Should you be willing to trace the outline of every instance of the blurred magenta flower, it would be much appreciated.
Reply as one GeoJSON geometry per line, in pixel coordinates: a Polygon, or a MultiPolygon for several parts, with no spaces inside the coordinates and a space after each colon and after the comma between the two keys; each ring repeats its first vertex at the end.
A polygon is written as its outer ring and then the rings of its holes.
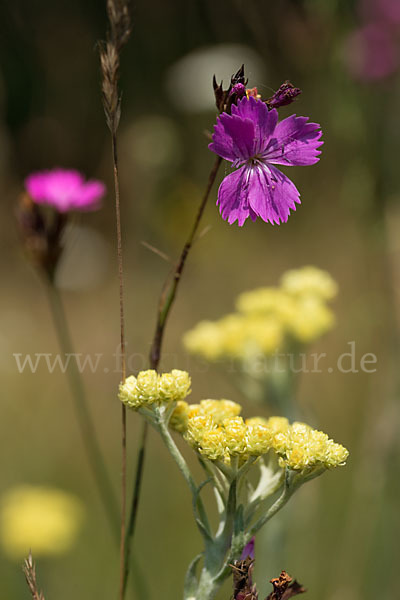
{"type": "Polygon", "coordinates": [[[392,25],[395,26],[400,25],[400,4],[399,0],[361,0],[360,5],[360,10],[361,16],[364,20],[372,22],[378,22],[376,21],[384,22],[388,25],[392,25]]]}
{"type": "Polygon", "coordinates": [[[82,174],[75,170],[68,170],[57,168],[52,170],[37,172],[30,174],[25,180],[25,187],[31,199],[37,204],[42,204],[49,205],[61,213],[65,213],[71,211],[92,211],[99,208],[106,189],[104,183],[98,180],[85,180],[82,174]]]}
{"type": "Polygon", "coordinates": [[[231,162],[233,167],[241,167],[223,179],[218,192],[218,203],[222,218],[232,224],[237,220],[241,227],[249,216],[254,221],[259,217],[266,222],[273,224],[287,221],[291,209],[296,210],[295,203],[300,203],[300,194],[291,180],[273,165],[311,165],[317,163],[320,152],[317,148],[322,145],[320,125],[308,122],[308,118],[293,115],[278,123],[278,113],[276,109],[269,110],[265,103],[252,97],[245,97],[232,106],[232,114],[221,113],[214,128],[213,141],[209,146],[211,150],[226,160],[231,162]]]}
{"type": "Polygon", "coordinates": [[[380,80],[393,74],[398,67],[399,62],[397,45],[392,34],[385,24],[381,23],[369,23],[353,32],[346,41],[345,52],[346,58],[350,72],[356,78],[364,82],[380,80]]]}

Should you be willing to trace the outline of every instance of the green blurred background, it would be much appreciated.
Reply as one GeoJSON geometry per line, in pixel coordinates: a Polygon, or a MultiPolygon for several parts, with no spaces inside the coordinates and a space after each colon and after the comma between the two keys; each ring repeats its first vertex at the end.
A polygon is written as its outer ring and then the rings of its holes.
{"type": "MultiPolygon", "coordinates": [[[[351,66],[356,51],[347,38],[368,19],[357,1],[321,0],[268,2],[264,0],[173,0],[133,4],[133,34],[122,60],[123,105],[119,139],[126,290],[128,352],[132,371],[145,367],[161,285],[171,266],[143,245],[145,241],[175,259],[189,230],[213,160],[204,134],[215,122],[211,75],[226,80],[244,61],[250,84],[267,97],[287,78],[304,91],[293,107],[281,109],[281,117],[296,112],[322,124],[325,142],[321,162],[315,167],[289,169],[302,194],[303,203],[284,226],[273,227],[260,221],[240,227],[223,222],[215,206],[216,187],[202,222],[207,231],[193,248],[167,331],[162,367],[188,368],[193,378],[192,402],[204,397],[241,399],[227,374],[189,357],[182,348],[181,335],[201,319],[216,318],[233,309],[233,298],[244,289],[276,284],[283,271],[309,263],[328,270],[339,283],[340,293],[334,305],[338,326],[315,345],[312,352],[326,352],[333,363],[355,341],[357,361],[367,351],[378,356],[376,373],[305,373],[299,383],[298,402],[308,421],[350,449],[349,464],[305,486],[285,509],[289,526],[283,564],[275,565],[266,533],[258,543],[256,577],[262,598],[269,590],[268,580],[283,567],[307,587],[309,600],[393,599],[397,596],[398,532],[398,452],[400,241],[398,162],[400,147],[400,71],[394,67],[382,77],[364,77],[351,66]]],[[[43,364],[35,373],[18,373],[13,353],[57,352],[58,347],[42,283],[23,255],[14,221],[14,205],[29,171],[57,166],[75,168],[107,182],[109,192],[101,212],[81,216],[69,233],[67,250],[57,273],[77,352],[103,355],[100,369],[83,377],[116,490],[120,480],[120,407],[115,393],[119,379],[113,356],[120,340],[110,145],[101,104],[97,43],[106,30],[105,6],[99,0],[17,0],[1,4],[0,142],[1,230],[0,367],[2,385],[0,429],[1,476],[0,493],[22,482],[57,486],[80,496],[86,507],[86,518],[77,544],[66,556],[38,560],[39,579],[47,598],[115,598],[118,582],[118,554],[100,505],[78,432],[65,377],[57,370],[50,375],[43,364]]],[[[155,434],[151,433],[134,551],[148,583],[148,598],[179,599],[185,569],[202,544],[192,519],[188,489],[155,434]]],[[[2,599],[29,597],[19,565],[0,555],[0,586],[2,599]]],[[[128,415],[129,475],[133,474],[140,422],[134,413],[128,415]]],[[[397,59],[400,52],[398,32],[391,23],[390,33],[397,59]]],[[[267,412],[247,404],[245,413],[267,412]]],[[[219,597],[229,598],[229,583],[219,597]]]]}

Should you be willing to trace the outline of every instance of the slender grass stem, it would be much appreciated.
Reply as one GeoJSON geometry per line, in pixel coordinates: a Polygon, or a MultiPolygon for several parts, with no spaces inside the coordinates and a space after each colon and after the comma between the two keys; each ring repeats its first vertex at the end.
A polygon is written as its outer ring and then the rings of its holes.
{"type": "MultiPolygon", "coordinates": [[[[222,161],[221,157],[217,157],[210,173],[205,191],[193,224],[192,228],[184,245],[178,262],[174,271],[172,280],[168,289],[168,283],[163,286],[158,309],[156,327],[151,347],[149,360],[150,364],[150,368],[157,370],[160,362],[162,345],[167,319],[173,305],[188,255],[191,249],[201,221],[208,199],[222,161]]],[[[146,451],[146,443],[148,435],[148,423],[145,421],[143,425],[136,469],[133,497],[130,507],[130,513],[125,550],[126,562],[122,599],[124,595],[129,572],[129,564],[130,548],[133,538],[137,516],[139,503],[146,451]]]]}
{"type": "MultiPolygon", "coordinates": [[[[111,140],[114,180],[115,205],[117,244],[117,254],[118,268],[119,290],[120,332],[121,379],[124,384],[126,377],[125,325],[124,306],[124,284],[121,223],[120,198],[119,175],[116,131],[114,129],[111,134],[111,140]]],[[[119,598],[123,600],[125,588],[124,584],[125,576],[125,562],[126,552],[125,548],[126,530],[126,481],[127,477],[126,458],[126,407],[122,403],[121,416],[121,514],[120,537],[120,579],[119,598]]]]}
{"type": "MultiPolygon", "coordinates": [[[[121,114],[121,100],[118,87],[120,64],[120,57],[122,49],[128,41],[131,33],[131,24],[129,0],[107,0],[106,4],[109,27],[106,41],[100,45],[100,62],[102,74],[102,96],[107,125],[111,134],[111,145],[114,182],[118,272],[119,284],[120,334],[121,364],[121,380],[125,382],[126,374],[125,331],[124,304],[124,287],[121,222],[119,176],[117,146],[117,131],[121,114]]],[[[124,590],[126,522],[126,408],[122,403],[121,410],[121,509],[119,598],[122,599],[124,595],[124,590]]]]}
{"type": "MultiPolygon", "coordinates": [[[[99,444],[86,396],[82,376],[74,359],[68,365],[66,373],[73,400],[73,404],[82,440],[101,500],[105,509],[113,535],[118,539],[119,509],[113,488],[104,462],[100,444],[99,444]]],[[[54,325],[62,353],[66,356],[74,356],[74,351],[72,341],[64,308],[60,295],[54,284],[46,281],[46,288],[54,325]]]]}
{"type": "Polygon", "coordinates": [[[146,442],[148,431],[148,425],[147,421],[144,421],[142,427],[140,442],[137,459],[132,503],[129,518],[126,536],[125,545],[124,578],[123,581],[123,597],[125,594],[129,572],[132,540],[134,536],[136,523],[136,517],[138,510],[138,505],[140,496],[143,473],[144,465],[146,442]]]}

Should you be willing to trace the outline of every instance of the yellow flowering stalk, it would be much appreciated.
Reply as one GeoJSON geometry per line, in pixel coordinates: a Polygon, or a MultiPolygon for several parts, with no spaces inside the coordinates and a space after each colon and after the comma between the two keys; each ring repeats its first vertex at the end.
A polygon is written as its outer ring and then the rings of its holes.
{"type": "Polygon", "coordinates": [[[239,556],[244,546],[259,529],[283,507],[299,486],[327,470],[344,465],[348,456],[348,451],[325,434],[303,423],[295,422],[291,424],[285,417],[271,417],[267,419],[255,417],[244,420],[240,415],[241,405],[224,400],[202,400],[198,405],[180,403],[172,414],[170,426],[180,433],[189,445],[196,451],[207,475],[211,477],[220,510],[221,523],[214,538],[207,530],[204,565],[197,583],[193,584],[195,568],[190,571],[191,586],[186,590],[189,595],[196,588],[196,600],[204,597],[198,594],[199,589],[216,589],[226,573],[231,562],[239,556]],[[256,486],[252,487],[247,477],[250,468],[257,469],[259,474],[256,486]],[[271,502],[271,497],[281,492],[276,502],[271,502]]]}
{"type": "Polygon", "coordinates": [[[83,507],[78,498],[61,490],[47,487],[27,485],[21,485],[5,492],[0,500],[0,539],[3,550],[11,559],[19,560],[28,554],[30,548],[34,548],[36,555],[57,555],[68,551],[74,544],[82,522],[83,512],[83,507]]]}
{"type": "Polygon", "coordinates": [[[184,599],[211,600],[224,579],[230,574],[230,564],[239,557],[244,547],[263,525],[277,513],[302,484],[330,469],[344,465],[349,452],[324,434],[303,423],[291,423],[284,417],[274,416],[267,419],[260,417],[242,419],[242,406],[229,400],[206,399],[194,404],[186,403],[185,398],[190,391],[190,376],[186,372],[174,370],[170,373],[158,374],[154,371],[145,371],[128,378],[120,388],[120,398],[127,406],[143,415],[159,433],[186,480],[192,493],[195,519],[204,542],[204,552],[195,559],[189,568],[185,584],[184,599]],[[197,455],[206,475],[206,481],[197,484],[183,456],[172,439],[171,430],[179,433],[197,455]],[[213,531],[201,497],[205,484],[213,485],[219,516],[219,526],[213,531]],[[199,575],[197,571],[201,559],[203,564],[199,575]],[[250,481],[248,475],[251,470],[253,474],[250,481]]]}

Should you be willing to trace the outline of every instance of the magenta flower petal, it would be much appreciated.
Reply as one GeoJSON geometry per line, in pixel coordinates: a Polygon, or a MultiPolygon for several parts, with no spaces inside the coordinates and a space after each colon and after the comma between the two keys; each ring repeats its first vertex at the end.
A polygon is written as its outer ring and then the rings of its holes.
{"type": "Polygon", "coordinates": [[[255,137],[253,148],[254,155],[260,153],[266,148],[271,137],[274,133],[278,119],[278,113],[276,109],[269,111],[265,103],[255,99],[253,96],[248,99],[244,98],[235,105],[232,106],[232,114],[240,117],[243,119],[249,119],[254,123],[255,137]]]}
{"type": "Polygon", "coordinates": [[[106,191],[105,185],[101,182],[96,180],[85,182],[82,174],[74,170],[55,169],[50,171],[45,171],[33,173],[28,176],[25,181],[25,187],[30,197],[35,203],[50,205],[59,212],[67,212],[75,210],[80,211],[86,211],[95,210],[100,207],[100,202],[106,191]]]}
{"type": "Polygon", "coordinates": [[[277,169],[273,164],[292,165],[312,165],[319,161],[319,148],[322,144],[320,126],[315,123],[309,123],[307,117],[297,117],[293,115],[277,124],[278,112],[274,109],[269,111],[265,103],[252,97],[245,97],[232,106],[232,116],[224,113],[219,117],[214,129],[213,142],[208,146],[211,150],[240,168],[226,177],[220,185],[217,203],[223,218],[231,224],[237,221],[240,227],[249,216],[254,222],[258,216],[267,222],[280,224],[287,221],[291,210],[296,210],[296,203],[300,203],[300,195],[296,187],[289,178],[277,169]]]}
{"type": "Polygon", "coordinates": [[[254,168],[243,167],[233,172],[224,179],[218,191],[218,198],[217,203],[220,207],[221,216],[231,224],[237,220],[239,227],[243,225],[249,215],[254,222],[258,216],[266,222],[279,224],[287,221],[291,209],[296,211],[296,203],[300,203],[300,195],[294,184],[279,170],[272,166],[260,165],[254,168]]]}
{"type": "Polygon", "coordinates": [[[271,165],[267,166],[261,165],[256,168],[252,169],[249,180],[248,191],[248,200],[250,207],[256,215],[266,222],[279,224],[287,221],[290,214],[290,209],[296,210],[296,203],[300,203],[300,195],[296,187],[290,179],[280,171],[271,165]]]}
{"type": "Polygon", "coordinates": [[[255,135],[254,124],[250,119],[242,119],[236,116],[230,115],[223,113],[219,118],[215,127],[215,131],[212,137],[213,141],[209,146],[211,150],[226,160],[233,162],[239,158],[245,160],[251,157],[253,153],[255,135]]]}
{"type": "Polygon", "coordinates": [[[307,117],[296,117],[296,115],[292,115],[277,124],[274,134],[274,139],[269,148],[264,155],[265,159],[273,164],[288,165],[300,165],[305,166],[315,164],[319,160],[318,156],[321,152],[317,149],[324,143],[320,140],[322,134],[319,124],[313,123],[309,123],[307,117]]]}
{"type": "Polygon", "coordinates": [[[103,182],[96,180],[90,180],[83,184],[80,189],[79,194],[76,198],[75,204],[74,206],[76,210],[85,211],[95,210],[100,207],[102,197],[104,197],[106,190],[106,188],[103,182]]]}
{"type": "Polygon", "coordinates": [[[223,219],[228,221],[229,224],[233,224],[237,220],[241,227],[249,216],[255,221],[257,216],[250,207],[248,200],[248,181],[249,169],[242,167],[225,177],[220,186],[218,192],[217,204],[220,208],[220,213],[223,219]]]}

